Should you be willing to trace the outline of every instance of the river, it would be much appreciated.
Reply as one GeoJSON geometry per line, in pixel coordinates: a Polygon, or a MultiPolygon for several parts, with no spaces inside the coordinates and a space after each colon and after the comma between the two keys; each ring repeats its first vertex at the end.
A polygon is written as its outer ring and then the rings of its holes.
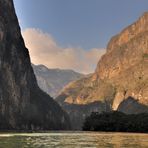
{"type": "Polygon", "coordinates": [[[1,133],[0,136],[0,148],[57,148],[106,148],[148,148],[148,134],[130,133],[115,133],[95,132],[47,132],[45,133],[1,133]]]}

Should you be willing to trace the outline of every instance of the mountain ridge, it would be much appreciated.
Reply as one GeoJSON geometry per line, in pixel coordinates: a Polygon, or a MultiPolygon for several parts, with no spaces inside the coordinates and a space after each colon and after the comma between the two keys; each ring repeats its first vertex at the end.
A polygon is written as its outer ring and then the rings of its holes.
{"type": "MultiPolygon", "coordinates": [[[[148,112],[148,104],[148,71],[146,67],[148,67],[148,12],[142,16],[134,23],[123,30],[117,35],[112,37],[108,44],[107,48],[107,52],[101,58],[98,63],[94,74],[86,79],[82,79],[74,82],[71,86],[65,88],[57,98],[56,100],[63,106],[68,106],[69,104],[69,109],[66,109],[68,113],[70,109],[70,106],[74,104],[77,105],[82,105],[80,104],[86,105],[97,101],[100,102],[105,103],[109,110],[118,110],[127,113],[135,113],[148,112]],[[130,109],[133,103],[134,108],[131,111],[130,109]],[[130,100],[129,97],[133,99],[133,101],[130,100]]],[[[102,111],[102,108],[98,106],[98,112],[106,111],[105,107],[102,111]]],[[[74,119],[76,115],[72,114],[69,115],[74,119]]],[[[77,118],[80,116],[77,113],[77,118]]],[[[86,112],[85,116],[89,114],[86,112]]],[[[93,109],[90,110],[93,111],[93,109]]]]}
{"type": "Polygon", "coordinates": [[[33,69],[38,83],[39,87],[48,94],[50,94],[50,96],[55,97],[58,95],[63,88],[64,87],[69,83],[75,80],[77,80],[83,77],[85,77],[85,75],[74,71],[75,70],[65,69],[50,69],[43,65],[36,65],[32,64],[33,69]]]}

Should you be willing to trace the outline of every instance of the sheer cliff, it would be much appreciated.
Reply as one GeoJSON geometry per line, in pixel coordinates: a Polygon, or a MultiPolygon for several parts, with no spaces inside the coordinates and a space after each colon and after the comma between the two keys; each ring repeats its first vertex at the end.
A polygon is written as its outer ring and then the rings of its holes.
{"type": "Polygon", "coordinates": [[[54,100],[44,92],[40,90],[37,84],[31,65],[28,50],[25,46],[23,39],[20,32],[20,28],[18,22],[15,12],[13,2],[12,0],[0,0],[0,130],[40,130],[47,129],[45,130],[54,129],[68,129],[70,125],[69,126],[69,121],[68,116],[54,100]]]}
{"type": "MultiPolygon", "coordinates": [[[[102,103],[107,104],[103,108],[98,105],[97,110],[99,111],[112,110],[118,110],[127,113],[135,113],[148,112],[148,11],[134,23],[126,28],[117,35],[112,38],[109,43],[107,47],[107,51],[105,55],[103,55],[101,59],[98,63],[96,70],[93,75],[74,82],[65,87],[62,93],[57,97],[57,101],[63,106],[68,106],[67,112],[71,113],[70,110],[70,106],[74,104],[79,106],[80,104],[87,105],[94,102],[102,103]]],[[[90,111],[95,111],[97,107],[90,109],[90,111]]],[[[71,118],[75,118],[76,115],[72,115],[71,118]]],[[[80,113],[76,116],[79,118],[80,113]]],[[[88,115],[88,111],[85,115],[84,116],[88,115]]],[[[81,126],[83,118],[80,123],[81,126]]]]}

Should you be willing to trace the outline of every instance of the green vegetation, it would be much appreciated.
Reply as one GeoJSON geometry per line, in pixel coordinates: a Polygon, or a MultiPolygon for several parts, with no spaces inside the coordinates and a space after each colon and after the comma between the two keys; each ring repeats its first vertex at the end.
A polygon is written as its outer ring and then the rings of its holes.
{"type": "Polygon", "coordinates": [[[84,123],[83,126],[83,130],[88,131],[105,131],[114,132],[112,131],[119,132],[144,132],[148,133],[148,114],[144,113],[140,114],[133,114],[129,115],[116,111],[112,111],[114,112],[106,112],[102,113],[94,112],[88,117],[86,118],[84,123]]]}
{"type": "Polygon", "coordinates": [[[143,58],[148,58],[148,53],[144,53],[146,54],[143,54],[143,58]]]}

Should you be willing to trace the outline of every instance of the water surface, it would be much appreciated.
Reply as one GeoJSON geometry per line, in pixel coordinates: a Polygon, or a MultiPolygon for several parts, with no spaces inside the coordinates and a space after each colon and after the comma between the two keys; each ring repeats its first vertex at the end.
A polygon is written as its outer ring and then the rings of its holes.
{"type": "Polygon", "coordinates": [[[148,134],[128,133],[114,133],[94,132],[50,132],[46,133],[10,133],[0,134],[0,148],[56,148],[54,147],[61,148],[148,148],[148,134]]]}

